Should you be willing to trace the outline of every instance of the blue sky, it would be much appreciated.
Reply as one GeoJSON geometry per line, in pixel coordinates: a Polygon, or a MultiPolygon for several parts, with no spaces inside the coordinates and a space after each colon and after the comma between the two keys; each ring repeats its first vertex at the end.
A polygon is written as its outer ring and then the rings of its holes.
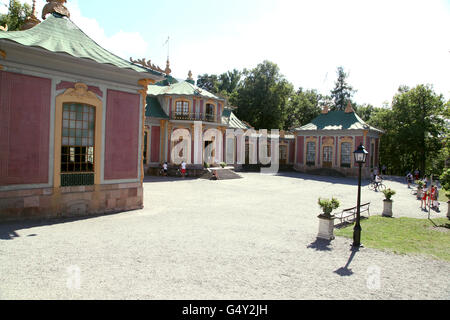
{"type": "MultiPolygon", "coordinates": [[[[420,83],[432,84],[437,92],[450,99],[450,0],[239,0],[191,0],[151,1],[69,0],[67,4],[74,22],[101,45],[123,58],[147,58],[164,69],[167,51],[163,44],[170,35],[170,58],[173,75],[178,78],[186,78],[189,70],[193,72],[194,78],[203,73],[222,73],[232,69],[252,68],[266,59],[278,64],[283,75],[297,87],[316,89],[323,94],[329,94],[335,83],[337,66],[343,66],[350,74],[348,81],[358,91],[354,98],[359,103],[369,103],[380,107],[385,101],[389,103],[400,85],[414,86],[420,83]]],[[[37,10],[41,10],[46,0],[37,0],[37,10]]]]}

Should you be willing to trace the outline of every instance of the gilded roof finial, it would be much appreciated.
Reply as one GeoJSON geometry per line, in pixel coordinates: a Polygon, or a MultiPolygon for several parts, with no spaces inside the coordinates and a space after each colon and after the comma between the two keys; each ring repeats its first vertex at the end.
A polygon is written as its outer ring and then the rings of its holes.
{"type": "Polygon", "coordinates": [[[193,75],[191,71],[192,70],[189,70],[188,77],[187,81],[188,80],[192,80],[190,81],[194,80],[192,77],[193,75]]]}
{"type": "Polygon", "coordinates": [[[328,105],[324,105],[322,112],[322,114],[328,114],[329,113],[329,109],[328,105]]]}
{"type": "Polygon", "coordinates": [[[32,28],[42,22],[36,17],[36,2],[37,1],[33,0],[32,12],[30,16],[26,18],[24,24],[21,29],[23,32],[23,30],[27,30],[32,28]]]}
{"type": "Polygon", "coordinates": [[[63,16],[70,18],[70,14],[69,10],[63,4],[67,2],[67,0],[46,0],[47,2],[42,11],[42,19],[45,20],[46,15],[50,13],[56,13],[63,16]]]}
{"type": "Polygon", "coordinates": [[[169,56],[166,63],[166,67],[164,71],[164,72],[166,75],[170,75],[170,74],[172,70],[170,69],[170,65],[169,56]]]}
{"type": "Polygon", "coordinates": [[[353,113],[355,112],[350,101],[349,101],[345,111],[345,113],[353,113]]]}

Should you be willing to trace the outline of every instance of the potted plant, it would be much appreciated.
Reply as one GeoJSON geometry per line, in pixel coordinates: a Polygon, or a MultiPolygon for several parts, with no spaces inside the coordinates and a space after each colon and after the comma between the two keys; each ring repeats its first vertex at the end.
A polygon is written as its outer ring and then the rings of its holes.
{"type": "Polygon", "coordinates": [[[393,215],[392,206],[393,208],[393,202],[392,198],[396,193],[397,192],[393,190],[389,188],[389,189],[383,191],[384,196],[385,195],[383,215],[385,217],[392,217],[393,215]]]}
{"type": "Polygon", "coordinates": [[[423,188],[425,185],[424,181],[420,180],[418,180],[415,182],[417,186],[417,198],[418,200],[422,199],[423,193],[422,194],[423,188]]]}
{"type": "Polygon", "coordinates": [[[340,201],[334,198],[330,199],[325,199],[319,198],[318,203],[322,210],[322,214],[318,215],[319,221],[319,231],[318,238],[329,240],[335,240],[334,233],[334,217],[332,214],[332,212],[340,207],[340,201]]]}
{"type": "Polygon", "coordinates": [[[221,162],[220,165],[223,169],[224,168],[228,165],[224,162],[221,162]]]}

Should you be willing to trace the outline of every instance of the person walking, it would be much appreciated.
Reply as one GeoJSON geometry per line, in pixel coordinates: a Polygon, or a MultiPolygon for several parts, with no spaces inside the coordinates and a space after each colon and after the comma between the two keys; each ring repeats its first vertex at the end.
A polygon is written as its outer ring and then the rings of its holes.
{"type": "Polygon", "coordinates": [[[185,161],[184,160],[181,164],[181,172],[183,179],[184,179],[186,175],[187,165],[185,161]]]}
{"type": "Polygon", "coordinates": [[[420,173],[419,169],[416,169],[414,173],[415,179],[416,181],[420,179],[420,173]]]}
{"type": "Polygon", "coordinates": [[[423,193],[421,200],[421,209],[425,211],[427,211],[427,206],[428,202],[427,201],[429,196],[429,192],[428,188],[424,186],[423,193]]]}
{"type": "Polygon", "coordinates": [[[163,175],[167,177],[168,175],[168,163],[166,162],[164,162],[163,167],[163,175]]]}
{"type": "Polygon", "coordinates": [[[413,176],[411,172],[410,171],[407,175],[406,180],[407,178],[408,188],[410,189],[413,182],[413,176]]]}

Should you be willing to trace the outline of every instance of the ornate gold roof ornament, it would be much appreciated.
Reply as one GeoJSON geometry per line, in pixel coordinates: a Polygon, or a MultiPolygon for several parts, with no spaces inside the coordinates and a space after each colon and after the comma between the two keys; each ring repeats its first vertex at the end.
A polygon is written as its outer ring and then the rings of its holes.
{"type": "MultiPolygon", "coordinates": [[[[154,71],[161,72],[159,73],[164,73],[169,74],[166,72],[168,68],[166,66],[166,70],[162,70],[160,67],[153,64],[152,65],[150,58],[147,62],[145,58],[141,59],[134,60],[134,59],[130,57],[130,62],[141,65],[146,68],[148,68],[154,71]]],[[[169,70],[170,72],[170,67],[169,70]]]]}
{"type": "Polygon", "coordinates": [[[329,109],[328,105],[326,105],[323,107],[322,114],[328,114],[329,113],[329,109]]]}
{"type": "Polygon", "coordinates": [[[7,32],[8,30],[8,26],[6,23],[5,27],[0,26],[0,31],[2,31],[7,32]]]}
{"type": "Polygon", "coordinates": [[[42,19],[45,20],[46,15],[50,13],[56,13],[66,17],[70,18],[70,14],[69,10],[63,5],[68,1],[66,0],[46,0],[47,2],[42,11],[42,19]]]}
{"type": "Polygon", "coordinates": [[[166,75],[170,75],[170,74],[172,70],[170,68],[170,62],[168,57],[166,64],[166,68],[164,72],[166,75]]]}
{"type": "Polygon", "coordinates": [[[42,22],[36,17],[36,8],[35,10],[36,5],[36,1],[34,0],[33,1],[33,3],[32,12],[30,16],[26,18],[24,24],[21,28],[22,31],[30,29],[42,22]]]}
{"type": "Polygon", "coordinates": [[[355,112],[350,101],[349,101],[345,111],[345,113],[353,113],[355,112]]]}

